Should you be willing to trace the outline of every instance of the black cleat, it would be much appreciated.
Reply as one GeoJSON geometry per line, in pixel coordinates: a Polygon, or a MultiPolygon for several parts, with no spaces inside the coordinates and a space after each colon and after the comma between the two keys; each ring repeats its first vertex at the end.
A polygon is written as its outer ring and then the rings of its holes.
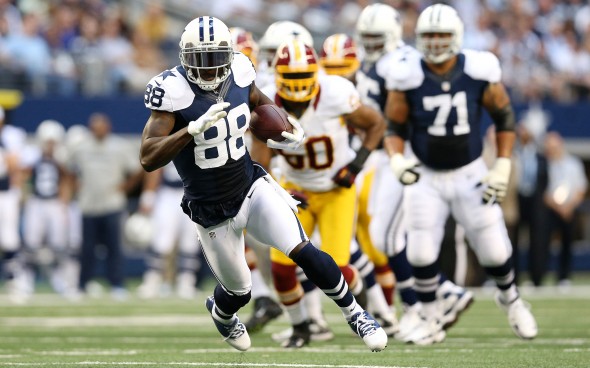
{"type": "Polygon", "coordinates": [[[249,333],[254,333],[262,330],[264,326],[281,315],[283,311],[280,305],[269,297],[259,297],[254,302],[254,307],[252,315],[249,319],[245,324],[246,328],[249,333]]]}
{"type": "Polygon", "coordinates": [[[294,326],[293,327],[293,332],[290,337],[281,344],[282,347],[292,349],[297,349],[309,344],[311,337],[311,332],[309,326],[309,321],[306,321],[294,326]]]}

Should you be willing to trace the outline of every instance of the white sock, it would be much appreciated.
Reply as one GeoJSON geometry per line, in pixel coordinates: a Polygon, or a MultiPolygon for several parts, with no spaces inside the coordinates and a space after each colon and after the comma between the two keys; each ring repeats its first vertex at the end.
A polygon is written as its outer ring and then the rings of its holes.
{"type": "Polygon", "coordinates": [[[252,299],[257,299],[261,297],[270,297],[271,293],[270,290],[266,284],[263,277],[261,273],[258,269],[253,269],[255,270],[251,270],[252,286],[251,293],[252,299]]]}
{"type": "Polygon", "coordinates": [[[292,305],[284,306],[287,312],[292,325],[297,325],[307,320],[308,318],[307,312],[304,304],[300,301],[292,305]]]}
{"type": "Polygon", "coordinates": [[[371,288],[367,290],[368,309],[371,313],[375,314],[379,314],[383,317],[387,317],[391,314],[391,310],[383,294],[383,290],[379,284],[374,284],[371,288]]]}
{"type": "Polygon", "coordinates": [[[321,298],[323,294],[319,288],[314,288],[313,290],[305,293],[303,299],[309,318],[318,321],[323,321],[324,319],[321,302],[321,298]]]}
{"type": "Polygon", "coordinates": [[[502,302],[503,301],[507,303],[513,302],[515,300],[519,297],[519,294],[515,285],[511,285],[509,289],[505,290],[500,290],[502,298],[502,302]]]}
{"type": "Polygon", "coordinates": [[[350,306],[346,307],[340,307],[341,310],[347,321],[350,321],[351,319],[355,314],[364,312],[364,310],[354,299],[354,301],[350,306]]]}

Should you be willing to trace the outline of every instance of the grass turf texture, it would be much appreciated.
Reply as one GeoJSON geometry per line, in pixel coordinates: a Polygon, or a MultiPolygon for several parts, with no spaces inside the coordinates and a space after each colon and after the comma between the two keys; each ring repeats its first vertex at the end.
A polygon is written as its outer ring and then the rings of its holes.
{"type": "MultiPolygon", "coordinates": [[[[562,294],[555,288],[545,288],[537,292],[523,291],[525,298],[530,301],[539,325],[539,336],[533,341],[522,341],[513,334],[504,315],[495,305],[490,291],[476,289],[476,301],[451,330],[443,343],[425,347],[406,345],[391,339],[388,348],[380,353],[371,353],[351,331],[334,305],[326,299],[325,306],[327,318],[337,337],[332,342],[312,342],[310,346],[300,350],[284,350],[271,340],[270,334],[287,327],[287,319],[283,316],[260,333],[252,336],[252,349],[244,353],[237,352],[224,342],[216,330],[204,305],[206,292],[201,293],[195,301],[172,299],[143,301],[132,296],[125,302],[113,302],[107,296],[103,299],[85,299],[76,303],[70,303],[53,294],[38,294],[28,305],[15,305],[10,303],[5,295],[0,295],[0,367],[308,367],[312,368],[353,367],[533,367],[590,367],[590,287],[577,286],[562,294]]],[[[241,314],[243,321],[249,315],[250,305],[241,314]]]]}

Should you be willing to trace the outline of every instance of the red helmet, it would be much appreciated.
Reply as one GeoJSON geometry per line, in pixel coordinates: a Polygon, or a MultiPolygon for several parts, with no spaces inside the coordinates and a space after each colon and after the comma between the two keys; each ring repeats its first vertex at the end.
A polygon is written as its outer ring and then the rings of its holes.
{"type": "Polygon", "coordinates": [[[320,62],[327,74],[337,75],[345,77],[351,76],[360,66],[360,62],[358,58],[356,45],[352,37],[345,34],[335,34],[330,36],[325,40],[321,51],[320,62]]]}
{"type": "Polygon", "coordinates": [[[249,58],[254,65],[257,65],[258,45],[255,41],[251,32],[239,27],[232,27],[229,29],[232,37],[232,44],[235,51],[241,52],[249,58]]]}
{"type": "Polygon", "coordinates": [[[275,70],[275,82],[279,96],[290,101],[303,102],[308,101],[315,97],[319,91],[318,74],[319,69],[317,56],[313,48],[307,45],[302,41],[298,39],[293,39],[282,44],[278,49],[273,62],[273,66],[275,70]]]}

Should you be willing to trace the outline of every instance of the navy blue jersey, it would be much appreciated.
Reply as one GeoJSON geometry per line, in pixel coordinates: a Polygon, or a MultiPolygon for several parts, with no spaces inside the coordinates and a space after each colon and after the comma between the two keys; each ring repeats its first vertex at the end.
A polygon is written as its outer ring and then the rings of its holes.
{"type": "Polygon", "coordinates": [[[47,199],[54,199],[58,197],[59,193],[59,186],[61,178],[61,175],[59,167],[55,160],[45,157],[44,157],[37,161],[32,168],[32,172],[31,181],[33,194],[38,198],[47,199]]]}
{"type": "Polygon", "coordinates": [[[431,72],[423,61],[413,55],[398,63],[407,63],[405,75],[396,79],[393,83],[397,89],[405,92],[410,109],[410,141],[413,152],[424,165],[437,170],[455,169],[466,165],[480,157],[483,147],[481,130],[482,96],[489,83],[499,81],[501,74],[497,58],[490,53],[484,52],[465,51],[458,55],[456,66],[444,76],[438,76],[431,72]]]}
{"type": "MultiPolygon", "coordinates": [[[[229,86],[223,100],[231,104],[227,111],[228,115],[204,132],[196,136],[173,160],[184,187],[183,209],[197,222],[206,227],[216,224],[236,214],[246,193],[254,181],[265,173],[254,166],[245,145],[244,136],[250,120],[249,95],[255,75],[251,62],[242,54],[236,52],[232,66],[232,72],[225,83],[229,86]]],[[[196,85],[188,81],[184,67],[178,66],[153,78],[148,85],[144,101],[149,109],[169,111],[175,113],[175,124],[171,134],[187,126],[189,122],[197,119],[207,111],[211,105],[217,103],[215,94],[201,89],[196,85]]]]}
{"type": "Polygon", "coordinates": [[[173,163],[171,163],[163,167],[161,185],[165,187],[176,188],[183,188],[183,184],[182,180],[177,171],[173,163]]]}
{"type": "Polygon", "coordinates": [[[357,71],[355,76],[356,82],[356,88],[360,95],[362,103],[372,107],[379,111],[384,111],[387,98],[387,91],[385,87],[385,80],[377,71],[377,63],[367,63],[363,61],[360,68],[357,71]]]}

